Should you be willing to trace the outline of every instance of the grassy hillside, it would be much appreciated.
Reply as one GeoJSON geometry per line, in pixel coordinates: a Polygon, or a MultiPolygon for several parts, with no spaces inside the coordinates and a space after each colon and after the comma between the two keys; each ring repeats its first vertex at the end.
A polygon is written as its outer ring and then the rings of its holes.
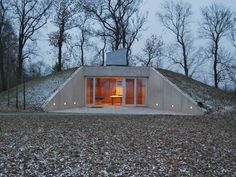
{"type": "MultiPolygon", "coordinates": [[[[73,68],[65,71],[60,72],[51,74],[47,76],[44,76],[40,78],[27,82],[25,86],[26,86],[26,99],[27,107],[30,108],[37,109],[41,107],[44,103],[60,86],[61,85],[66,81],[77,68],[73,68]]],[[[0,110],[5,110],[7,105],[7,91],[0,93],[0,110]]],[[[13,109],[15,105],[15,89],[17,88],[13,87],[15,88],[10,89],[10,105],[13,109]]],[[[22,104],[23,96],[22,92],[23,88],[22,84],[20,87],[19,85],[19,99],[21,106],[22,104]]]]}
{"type": "Polygon", "coordinates": [[[232,93],[229,93],[219,89],[216,89],[203,83],[187,77],[181,74],[177,73],[167,70],[162,69],[158,69],[158,70],[161,74],[165,76],[173,83],[190,96],[197,102],[201,102],[207,107],[213,111],[222,112],[235,110],[236,108],[236,95],[232,93]]]}
{"type": "MultiPolygon", "coordinates": [[[[209,109],[213,111],[222,112],[231,111],[236,109],[236,96],[232,94],[223,91],[219,89],[216,89],[200,82],[186,77],[184,75],[173,72],[167,70],[159,69],[158,71],[165,76],[172,82],[194,99],[197,102],[201,102],[209,109]]],[[[50,96],[53,93],[59,88],[59,86],[65,82],[77,68],[73,68],[68,70],[46,76],[40,78],[26,83],[26,97],[27,107],[36,109],[40,108],[43,104],[50,96]]],[[[7,102],[7,92],[2,92],[0,95],[0,110],[6,110],[7,102]]],[[[10,101],[12,109],[15,105],[15,88],[10,89],[10,101]]],[[[19,87],[20,91],[19,99],[22,103],[23,98],[22,91],[22,86],[19,87]]]]}

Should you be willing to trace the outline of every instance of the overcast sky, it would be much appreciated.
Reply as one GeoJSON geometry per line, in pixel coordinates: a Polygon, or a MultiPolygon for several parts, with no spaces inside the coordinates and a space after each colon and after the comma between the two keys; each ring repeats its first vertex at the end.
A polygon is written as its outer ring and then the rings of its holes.
{"type": "MultiPolygon", "coordinates": [[[[144,0],[142,11],[144,13],[148,11],[148,21],[146,25],[146,29],[147,29],[143,34],[142,38],[144,39],[152,34],[161,35],[163,36],[166,42],[170,42],[173,38],[174,37],[170,35],[172,34],[162,26],[156,14],[161,8],[161,4],[166,0],[144,0]]],[[[215,1],[207,0],[184,0],[184,2],[189,2],[192,6],[192,10],[193,14],[192,19],[193,19],[192,24],[193,31],[195,38],[198,38],[197,34],[199,27],[199,23],[201,20],[201,15],[200,8],[209,5],[214,2],[218,4],[221,4],[229,8],[236,13],[236,0],[213,0],[215,1]]],[[[140,44],[143,42],[141,39],[140,44]]]]}
{"type": "MultiPolygon", "coordinates": [[[[174,39],[170,32],[165,29],[160,23],[158,18],[156,14],[161,8],[161,4],[165,1],[163,0],[143,0],[143,5],[141,8],[141,12],[145,14],[147,11],[148,13],[148,18],[147,22],[145,26],[145,30],[140,37],[140,40],[136,42],[133,48],[134,53],[137,53],[143,45],[146,38],[147,38],[153,34],[160,35],[162,36],[165,43],[165,44],[169,44],[170,42],[174,42],[175,38],[174,39]]],[[[218,3],[230,8],[232,11],[236,12],[236,0],[213,0],[215,1],[207,0],[184,0],[184,2],[188,2],[192,4],[193,20],[192,27],[194,36],[197,44],[198,42],[200,44],[204,42],[199,41],[197,32],[198,32],[199,27],[199,23],[201,20],[200,12],[200,8],[208,5],[214,2],[218,4],[218,3]]],[[[43,57],[46,61],[47,59],[47,63],[54,64],[56,60],[52,61],[52,56],[50,53],[52,47],[49,47],[47,36],[48,33],[53,30],[51,26],[48,27],[48,28],[41,33],[42,37],[41,42],[40,40],[39,45],[41,53],[41,57],[43,57]]],[[[229,45],[230,44],[226,40],[225,45],[229,45]]]]}
{"type": "MultiPolygon", "coordinates": [[[[157,31],[161,33],[162,34],[164,33],[163,28],[158,19],[156,15],[157,12],[160,11],[161,7],[161,4],[165,1],[163,0],[144,0],[143,7],[142,9],[143,13],[147,11],[149,12],[147,27],[148,27],[148,32],[151,33],[157,33],[157,31]]],[[[193,21],[195,25],[200,21],[200,8],[208,5],[214,2],[218,4],[221,4],[227,7],[231,8],[231,10],[236,12],[236,0],[213,0],[215,1],[207,0],[184,0],[184,2],[187,2],[191,4],[192,5],[193,17],[193,21]]]]}

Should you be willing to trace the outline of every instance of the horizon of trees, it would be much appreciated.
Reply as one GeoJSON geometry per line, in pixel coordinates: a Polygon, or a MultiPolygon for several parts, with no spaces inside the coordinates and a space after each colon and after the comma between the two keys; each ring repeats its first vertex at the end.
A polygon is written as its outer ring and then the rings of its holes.
{"type": "Polygon", "coordinates": [[[127,48],[128,65],[135,65],[152,66],[156,68],[161,67],[163,62],[168,63],[172,67],[176,67],[180,68],[186,77],[193,77],[200,70],[203,65],[210,64],[209,72],[215,88],[221,88],[229,82],[235,85],[236,91],[236,59],[233,52],[236,52],[236,15],[230,8],[214,3],[200,9],[201,13],[201,20],[198,34],[200,38],[206,41],[205,46],[195,46],[196,39],[192,37],[193,30],[190,27],[193,19],[191,14],[193,14],[191,4],[181,0],[175,1],[171,0],[167,0],[161,5],[161,10],[157,12],[157,18],[168,31],[173,37],[173,43],[164,43],[163,37],[158,34],[151,34],[146,40],[141,50],[137,53],[133,53],[133,46],[141,37],[145,32],[145,25],[148,20],[148,14],[141,14],[142,1],[130,0],[103,0],[99,1],[87,0],[4,0],[0,0],[0,91],[9,90],[10,87],[17,86],[16,93],[16,108],[19,107],[18,99],[23,99],[25,109],[25,93],[23,98],[18,98],[18,85],[22,84],[25,90],[25,81],[39,77],[45,72],[59,72],[72,66],[95,65],[105,65],[105,52],[123,48],[127,48]],[[37,49],[37,43],[41,38],[39,31],[49,23],[54,26],[55,30],[48,34],[48,40],[49,46],[54,54],[53,60],[55,64],[51,68],[46,64],[45,60],[34,60],[40,53],[37,49]],[[230,41],[235,50],[232,52],[225,48],[222,42],[223,39],[230,41]]]}

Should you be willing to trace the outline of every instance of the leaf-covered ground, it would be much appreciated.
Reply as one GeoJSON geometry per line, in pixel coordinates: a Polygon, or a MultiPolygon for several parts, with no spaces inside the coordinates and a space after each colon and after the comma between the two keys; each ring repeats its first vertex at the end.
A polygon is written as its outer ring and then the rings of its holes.
{"type": "Polygon", "coordinates": [[[236,114],[230,113],[223,115],[215,115],[198,117],[180,116],[127,116],[123,115],[117,116],[102,115],[96,116],[83,115],[49,114],[44,113],[42,114],[26,114],[0,115],[0,176],[236,176],[236,114]]]}

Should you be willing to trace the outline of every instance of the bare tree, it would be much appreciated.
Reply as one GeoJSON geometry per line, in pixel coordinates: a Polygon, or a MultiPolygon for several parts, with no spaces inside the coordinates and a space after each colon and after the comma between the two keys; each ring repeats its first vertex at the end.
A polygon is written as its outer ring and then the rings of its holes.
{"type": "Polygon", "coordinates": [[[213,4],[211,6],[205,7],[201,9],[202,18],[201,29],[201,36],[204,38],[208,39],[210,43],[210,47],[209,53],[211,56],[213,60],[214,83],[215,88],[218,88],[219,80],[220,82],[219,76],[220,78],[218,66],[221,61],[219,61],[220,43],[222,39],[232,28],[232,13],[229,8],[227,8],[221,5],[213,4]]]}
{"type": "Polygon", "coordinates": [[[127,57],[131,52],[131,48],[133,44],[138,37],[138,35],[142,29],[144,24],[147,18],[139,13],[139,8],[142,1],[132,0],[103,0],[101,1],[89,1],[85,3],[84,8],[93,15],[94,19],[98,21],[101,26],[101,30],[98,30],[97,33],[100,36],[106,37],[107,39],[106,41],[110,43],[110,47],[114,50],[121,48],[127,48],[127,57]]]}
{"type": "Polygon", "coordinates": [[[77,20],[78,21],[79,20],[77,15],[79,10],[79,4],[77,1],[71,0],[61,0],[57,1],[54,1],[53,6],[54,12],[55,14],[52,22],[56,27],[57,29],[58,30],[49,34],[49,38],[50,44],[58,49],[58,53],[56,67],[58,72],[61,71],[63,66],[62,57],[63,51],[62,53],[63,44],[67,42],[71,37],[68,31],[78,26],[77,20]]]}
{"type": "Polygon", "coordinates": [[[156,35],[151,35],[151,37],[146,40],[144,47],[142,50],[142,55],[141,53],[138,57],[137,55],[137,60],[143,64],[141,65],[148,66],[154,66],[159,67],[160,62],[162,54],[163,47],[164,43],[161,37],[157,37],[156,35]]]}
{"type": "Polygon", "coordinates": [[[235,63],[234,58],[231,53],[226,48],[222,47],[219,48],[218,57],[218,65],[217,69],[218,80],[218,84],[222,82],[233,81],[232,78],[230,78],[231,71],[234,67],[235,63]]]}
{"type": "MultiPolygon", "coordinates": [[[[52,4],[52,0],[39,0],[41,1],[35,0],[13,0],[12,4],[12,8],[16,21],[17,25],[18,37],[18,55],[17,80],[17,84],[18,84],[22,83],[23,77],[23,67],[25,56],[26,51],[25,50],[26,46],[29,41],[35,41],[34,36],[36,32],[44,26],[47,22],[47,21],[49,14],[48,12],[52,4]]],[[[17,86],[16,97],[16,108],[18,108],[18,88],[17,86]]],[[[24,109],[25,107],[25,91],[24,93],[24,109]]]]}
{"type": "Polygon", "coordinates": [[[4,37],[6,22],[6,13],[7,9],[6,6],[6,2],[2,0],[0,0],[0,74],[1,74],[0,76],[1,80],[2,90],[6,90],[6,78],[4,70],[4,54],[5,56],[4,51],[4,37]]]}
{"type": "Polygon", "coordinates": [[[106,37],[101,37],[100,41],[101,40],[103,41],[102,44],[102,45],[99,43],[95,44],[93,47],[95,51],[95,54],[91,62],[90,61],[90,65],[95,66],[104,66],[105,64],[105,57],[107,45],[107,41],[106,37]]]}
{"type": "Polygon", "coordinates": [[[69,54],[74,60],[76,65],[80,65],[83,66],[87,64],[86,59],[86,55],[85,51],[91,47],[92,45],[91,41],[90,43],[90,38],[94,36],[93,32],[93,28],[90,26],[93,26],[90,21],[90,15],[89,15],[82,9],[78,11],[77,18],[79,19],[76,23],[76,27],[74,30],[74,36],[73,38],[74,40],[67,41],[66,46],[68,50],[69,54]],[[79,62],[78,60],[79,58],[79,62]]]}
{"type": "Polygon", "coordinates": [[[107,41],[105,37],[102,37],[103,43],[102,48],[98,49],[98,55],[101,55],[101,66],[104,66],[105,64],[105,53],[107,45],[107,41]]]}
{"type": "Polygon", "coordinates": [[[190,60],[189,62],[190,58],[189,56],[191,51],[192,43],[191,33],[189,29],[192,14],[191,10],[191,6],[189,3],[185,3],[182,1],[176,1],[178,2],[170,1],[165,1],[162,6],[162,10],[158,15],[162,24],[163,24],[165,28],[166,28],[174,34],[176,39],[177,45],[181,50],[182,56],[180,60],[179,59],[175,59],[173,60],[174,64],[179,64],[184,70],[185,75],[189,78],[190,60]]]}
{"type": "Polygon", "coordinates": [[[89,46],[89,39],[92,35],[92,30],[90,26],[92,25],[89,22],[90,17],[89,14],[88,14],[83,11],[81,11],[79,15],[80,22],[79,20],[78,24],[79,34],[77,35],[78,39],[78,40],[75,45],[75,46],[79,47],[80,55],[80,62],[83,67],[85,64],[85,57],[84,52],[85,54],[85,48],[89,46]]]}
{"type": "Polygon", "coordinates": [[[0,89],[4,90],[9,89],[10,86],[13,86],[14,83],[13,78],[15,78],[16,74],[14,73],[16,65],[15,61],[16,59],[17,47],[16,43],[17,41],[17,37],[13,28],[12,23],[10,16],[10,5],[8,1],[6,0],[0,0],[0,76],[1,80],[0,85],[0,89]]]}

